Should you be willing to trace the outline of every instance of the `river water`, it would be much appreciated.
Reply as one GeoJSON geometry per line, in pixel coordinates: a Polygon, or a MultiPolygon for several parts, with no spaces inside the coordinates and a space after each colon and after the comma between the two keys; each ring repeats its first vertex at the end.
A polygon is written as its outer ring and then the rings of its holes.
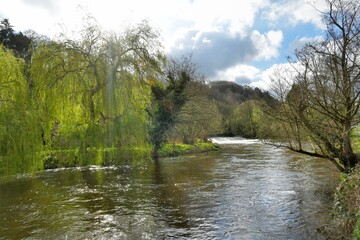
{"type": "Polygon", "coordinates": [[[104,168],[93,167],[45,171],[32,176],[24,176],[11,180],[0,180],[0,239],[185,239],[320,239],[325,238],[315,230],[329,223],[334,188],[338,182],[339,174],[329,161],[294,154],[283,149],[265,145],[255,140],[217,138],[213,140],[222,145],[222,152],[200,154],[169,158],[135,164],[104,168]]]}

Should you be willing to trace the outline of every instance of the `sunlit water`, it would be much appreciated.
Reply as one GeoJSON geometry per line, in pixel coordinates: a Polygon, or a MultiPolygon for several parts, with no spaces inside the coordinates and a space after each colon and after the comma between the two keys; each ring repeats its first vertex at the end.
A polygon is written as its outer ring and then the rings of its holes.
{"type": "Polygon", "coordinates": [[[329,222],[333,190],[338,181],[338,171],[327,161],[293,154],[283,149],[271,147],[255,140],[231,139],[218,139],[213,142],[223,143],[221,152],[162,159],[155,163],[151,162],[107,168],[96,167],[47,171],[31,177],[22,177],[14,180],[0,181],[0,239],[187,239],[316,239],[324,237],[315,230],[329,222]]]}

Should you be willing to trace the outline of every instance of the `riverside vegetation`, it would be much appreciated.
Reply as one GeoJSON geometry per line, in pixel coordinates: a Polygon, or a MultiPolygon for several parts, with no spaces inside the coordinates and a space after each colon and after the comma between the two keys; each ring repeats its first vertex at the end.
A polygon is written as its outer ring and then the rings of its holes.
{"type": "MultiPolygon", "coordinates": [[[[89,18],[79,36],[71,38],[62,34],[56,39],[50,39],[30,31],[24,34],[14,30],[8,19],[3,19],[0,25],[0,38],[2,45],[0,49],[0,90],[1,94],[0,125],[0,174],[5,175],[33,172],[41,169],[90,165],[109,165],[161,156],[218,149],[207,141],[208,137],[221,134],[240,134],[235,131],[231,132],[227,129],[239,129],[235,125],[247,126],[247,118],[235,123],[227,120],[239,104],[250,102],[258,115],[251,122],[266,129],[261,119],[260,102],[274,99],[269,94],[258,89],[250,89],[224,82],[220,85],[207,84],[203,75],[198,72],[189,55],[178,58],[166,58],[162,51],[158,33],[145,21],[135,26],[130,26],[123,32],[119,34],[104,32],[97,26],[95,20],[89,18]],[[218,96],[232,94],[226,101],[218,96]],[[227,127],[232,123],[235,127],[227,127]]],[[[254,127],[251,133],[243,136],[256,137],[254,127]]]]}
{"type": "Polygon", "coordinates": [[[162,51],[158,33],[145,22],[129,27],[121,34],[103,32],[90,17],[79,38],[72,38],[62,35],[54,41],[31,32],[25,34],[15,32],[7,19],[2,20],[0,27],[0,39],[2,44],[0,48],[0,104],[0,175],[32,172],[46,168],[80,166],[93,164],[102,165],[117,164],[124,161],[137,161],[155,156],[164,143],[173,139],[190,144],[195,143],[195,139],[206,139],[211,135],[221,132],[221,117],[215,102],[210,99],[202,76],[198,74],[190,56],[185,56],[179,59],[166,59],[162,51]]]}

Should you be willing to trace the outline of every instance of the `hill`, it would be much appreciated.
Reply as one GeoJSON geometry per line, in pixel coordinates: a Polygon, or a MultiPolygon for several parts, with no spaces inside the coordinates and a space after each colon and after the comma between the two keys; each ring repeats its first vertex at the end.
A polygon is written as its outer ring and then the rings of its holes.
{"type": "Polygon", "coordinates": [[[240,105],[240,104],[249,100],[262,100],[266,102],[274,102],[275,100],[270,94],[269,92],[263,91],[258,88],[252,88],[248,86],[239,85],[233,82],[225,81],[213,81],[209,83],[210,91],[210,96],[219,103],[221,111],[226,115],[232,109],[236,106],[240,105]]]}

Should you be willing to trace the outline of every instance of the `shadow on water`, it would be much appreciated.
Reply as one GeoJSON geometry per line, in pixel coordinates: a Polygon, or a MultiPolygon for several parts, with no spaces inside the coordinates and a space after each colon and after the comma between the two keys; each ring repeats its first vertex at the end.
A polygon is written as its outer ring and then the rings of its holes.
{"type": "Polygon", "coordinates": [[[265,145],[257,141],[244,141],[236,139],[235,143],[222,144],[222,153],[210,153],[171,158],[159,159],[139,165],[135,164],[104,168],[93,167],[68,169],[42,172],[32,177],[23,177],[9,181],[0,181],[0,239],[168,239],[172,238],[189,239],[322,239],[315,229],[329,222],[333,190],[338,182],[338,172],[329,162],[320,159],[310,158],[265,145]]]}

